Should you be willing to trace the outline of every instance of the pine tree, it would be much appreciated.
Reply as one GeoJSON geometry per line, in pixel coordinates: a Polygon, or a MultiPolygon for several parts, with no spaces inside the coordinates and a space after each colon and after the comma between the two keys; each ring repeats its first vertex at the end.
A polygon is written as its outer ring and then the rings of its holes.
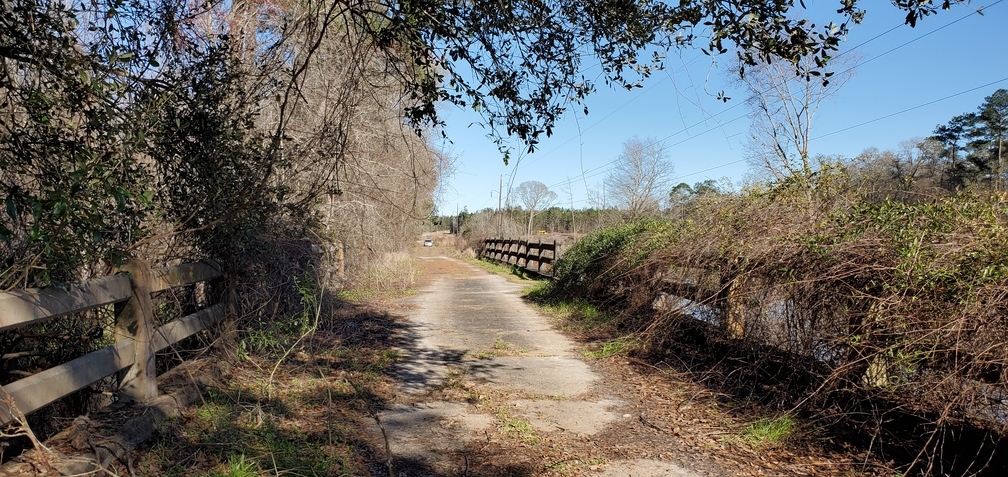
{"type": "Polygon", "coordinates": [[[964,148],[962,143],[967,137],[967,131],[976,121],[975,115],[971,113],[954,116],[947,125],[937,125],[931,138],[943,145],[940,157],[949,162],[945,167],[944,180],[944,186],[955,191],[966,184],[968,171],[964,163],[959,160],[964,148]]]}
{"type": "Polygon", "coordinates": [[[1005,137],[1008,132],[1008,90],[998,89],[981,104],[976,115],[978,130],[978,146],[983,148],[976,152],[984,154],[989,168],[992,172],[992,182],[995,190],[1000,190],[1005,180],[1005,137]]]}

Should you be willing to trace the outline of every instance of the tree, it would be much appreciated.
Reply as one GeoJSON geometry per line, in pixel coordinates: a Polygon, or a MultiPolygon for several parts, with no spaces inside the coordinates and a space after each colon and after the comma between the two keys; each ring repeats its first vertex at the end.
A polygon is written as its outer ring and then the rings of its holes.
{"type": "MultiPolygon", "coordinates": [[[[864,19],[863,0],[841,1],[835,17],[817,23],[803,17],[793,1],[740,0],[736,2],[689,0],[675,2],[586,0],[582,1],[538,0],[448,2],[421,0],[384,3],[350,3],[350,14],[390,56],[398,74],[409,87],[409,96],[418,104],[409,108],[409,117],[416,122],[437,122],[436,102],[448,101],[480,111],[492,137],[515,136],[533,149],[541,135],[550,136],[555,121],[568,106],[578,105],[595,87],[582,73],[583,61],[600,63],[605,83],[633,89],[663,64],[665,53],[699,45],[706,54],[724,54],[733,45],[740,61],[740,71],[779,56],[796,65],[800,58],[812,58],[813,69],[802,72],[811,77],[827,66],[850,27],[864,19]]],[[[913,27],[920,18],[934,13],[938,7],[930,1],[893,0],[895,7],[907,12],[906,22],[913,27]]],[[[943,0],[942,9],[964,0],[943,0]]]]}
{"type": "Polygon", "coordinates": [[[674,169],[661,144],[654,138],[641,139],[635,136],[623,143],[623,151],[617,159],[615,168],[611,171],[605,182],[606,189],[617,205],[627,211],[631,218],[658,211],[662,201],[669,194],[674,169]]]}
{"type": "Polygon", "coordinates": [[[747,69],[741,80],[748,91],[748,101],[751,111],[750,139],[747,146],[750,161],[755,166],[767,172],[777,180],[781,180],[788,176],[810,177],[814,166],[810,158],[809,146],[812,124],[821,102],[836,93],[853,74],[852,60],[831,61],[828,66],[832,71],[825,72],[822,79],[816,69],[818,60],[806,57],[795,63],[785,59],[777,58],[747,69]]]}
{"type": "Polygon", "coordinates": [[[979,106],[976,116],[978,124],[984,126],[973,129],[975,139],[974,146],[979,154],[986,156],[986,161],[993,173],[992,181],[995,190],[1000,189],[1004,179],[1005,170],[1004,159],[1005,137],[1008,132],[1008,90],[999,89],[991,95],[985,98],[984,103],[979,106]]]}
{"type": "Polygon", "coordinates": [[[732,184],[730,178],[726,177],[722,177],[720,181],[712,179],[708,179],[695,183],[692,187],[692,192],[696,197],[717,196],[731,193],[732,189],[732,184]]]}
{"type": "Polygon", "coordinates": [[[941,144],[931,139],[914,138],[899,142],[899,148],[889,160],[890,176],[901,189],[906,191],[915,190],[922,191],[935,190],[939,185],[941,172],[938,164],[938,160],[942,151],[941,144]]]}
{"type": "Polygon", "coordinates": [[[942,187],[942,169],[940,161],[943,150],[942,143],[932,138],[913,138],[900,142],[897,150],[880,151],[875,148],[866,149],[854,159],[854,171],[861,188],[877,198],[904,200],[919,200],[925,197],[933,197],[942,187]]]}
{"type": "Polygon", "coordinates": [[[537,211],[549,208],[557,198],[557,194],[549,189],[546,185],[538,181],[528,181],[520,183],[515,192],[519,200],[524,206],[529,214],[527,232],[528,236],[532,234],[532,225],[534,217],[537,211]]]}
{"type": "Polygon", "coordinates": [[[407,107],[414,106],[404,83],[386,73],[394,68],[384,50],[363,28],[355,28],[345,3],[316,0],[279,5],[256,2],[174,3],[112,0],[49,2],[13,0],[0,7],[0,197],[5,213],[0,216],[0,289],[80,279],[127,255],[154,259],[174,246],[197,258],[204,256],[251,258],[259,240],[281,240],[286,233],[338,241],[347,246],[347,259],[365,261],[409,242],[418,219],[430,214],[441,161],[422,137],[405,127],[407,107]]]}
{"type": "Polygon", "coordinates": [[[692,186],[684,182],[681,182],[672,188],[669,194],[669,211],[684,220],[688,212],[696,209],[698,200],[709,197],[723,196],[732,192],[731,179],[724,177],[719,181],[708,179],[696,183],[692,186]]]}
{"type": "Polygon", "coordinates": [[[952,188],[957,188],[963,184],[989,182],[990,186],[996,189],[1002,188],[1005,180],[1005,141],[1008,134],[1008,90],[998,89],[984,100],[975,113],[967,113],[953,117],[947,124],[937,126],[932,137],[942,145],[941,157],[949,160],[945,173],[952,188]],[[960,151],[964,160],[959,161],[960,151]]]}
{"type": "Polygon", "coordinates": [[[942,145],[940,157],[947,159],[949,163],[945,170],[945,177],[946,187],[954,190],[959,188],[965,184],[963,175],[962,164],[959,160],[960,153],[964,148],[960,143],[966,138],[967,132],[976,122],[976,116],[970,113],[954,116],[946,125],[937,125],[931,138],[942,145]]]}

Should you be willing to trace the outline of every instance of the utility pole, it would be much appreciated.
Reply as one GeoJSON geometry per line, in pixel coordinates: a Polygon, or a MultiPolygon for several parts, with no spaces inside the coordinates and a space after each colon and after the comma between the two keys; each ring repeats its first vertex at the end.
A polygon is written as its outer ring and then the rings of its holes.
{"type": "Polygon", "coordinates": [[[574,212],[573,201],[573,195],[569,194],[570,203],[571,217],[571,223],[572,233],[576,235],[576,224],[574,212]]]}
{"type": "Polygon", "coordinates": [[[498,199],[497,220],[497,231],[496,238],[503,238],[502,235],[502,186],[503,182],[502,181],[503,176],[501,173],[499,181],[498,199]]]}
{"type": "Polygon", "coordinates": [[[570,203],[570,210],[571,216],[570,229],[571,233],[576,234],[576,225],[574,208],[573,203],[572,183],[570,178],[568,175],[567,179],[565,191],[568,195],[570,203]]]}

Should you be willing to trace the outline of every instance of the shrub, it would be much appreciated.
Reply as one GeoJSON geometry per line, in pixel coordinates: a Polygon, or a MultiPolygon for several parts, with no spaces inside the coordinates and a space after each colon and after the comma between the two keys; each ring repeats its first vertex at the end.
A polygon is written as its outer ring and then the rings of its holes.
{"type": "Polygon", "coordinates": [[[670,348],[684,352],[683,340],[695,340],[701,351],[712,353],[708,366],[725,366],[724,354],[736,354],[745,372],[727,372],[713,384],[743,396],[752,395],[754,386],[788,394],[776,402],[839,409],[847,419],[884,419],[876,413],[894,412],[914,416],[936,432],[948,425],[970,425],[998,431],[1004,410],[998,397],[1008,385],[1008,221],[1008,197],[966,194],[909,202],[869,199],[850,186],[842,169],[830,169],[810,182],[786,181],[704,201],[678,221],[646,221],[606,229],[587,236],[566,252],[556,267],[557,282],[539,294],[539,301],[585,300],[609,310],[619,322],[616,328],[642,338],[640,352],[661,353],[670,348]],[[862,399],[872,399],[876,410],[866,414],[862,399]],[[769,385],[774,379],[787,385],[769,385]]]}

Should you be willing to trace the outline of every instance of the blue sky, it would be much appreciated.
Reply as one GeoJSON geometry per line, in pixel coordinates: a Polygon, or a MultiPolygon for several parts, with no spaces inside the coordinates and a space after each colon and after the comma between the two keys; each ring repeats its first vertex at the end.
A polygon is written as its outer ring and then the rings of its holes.
{"type": "MultiPolygon", "coordinates": [[[[588,206],[587,190],[599,187],[626,140],[635,135],[660,139],[674,165],[676,181],[690,183],[726,177],[739,184],[749,171],[743,146],[750,127],[744,93],[734,84],[726,66],[734,61],[730,54],[712,60],[697,49],[670,54],[667,71],[659,72],[634,91],[608,89],[600,80],[597,92],[586,100],[590,115],[572,109],[559,121],[552,137],[542,139],[535,153],[514,158],[505,167],[495,144],[486,137],[486,131],[477,125],[479,115],[451,106],[441,110],[451,144],[440,141],[437,145],[457,158],[457,167],[440,202],[440,212],[449,213],[467,208],[470,212],[497,205],[498,180],[503,176],[505,190],[528,180],[539,180],[559,194],[558,205],[569,206],[572,194],[575,209],[588,206]],[[715,98],[722,89],[732,99],[725,104],[715,98]]],[[[868,147],[895,149],[902,140],[928,136],[936,126],[955,115],[972,111],[996,89],[1008,86],[1008,0],[973,1],[919,21],[916,29],[903,25],[903,14],[887,2],[862,1],[867,14],[863,23],[852,28],[842,49],[855,51],[861,61],[853,78],[822,104],[813,125],[811,153],[855,156],[868,147]],[[983,5],[982,15],[973,13],[983,5]]],[[[834,10],[837,0],[808,2],[811,20],[825,24],[833,17],[822,17],[815,12],[834,10]]],[[[516,153],[525,149],[515,142],[516,153]]]]}

